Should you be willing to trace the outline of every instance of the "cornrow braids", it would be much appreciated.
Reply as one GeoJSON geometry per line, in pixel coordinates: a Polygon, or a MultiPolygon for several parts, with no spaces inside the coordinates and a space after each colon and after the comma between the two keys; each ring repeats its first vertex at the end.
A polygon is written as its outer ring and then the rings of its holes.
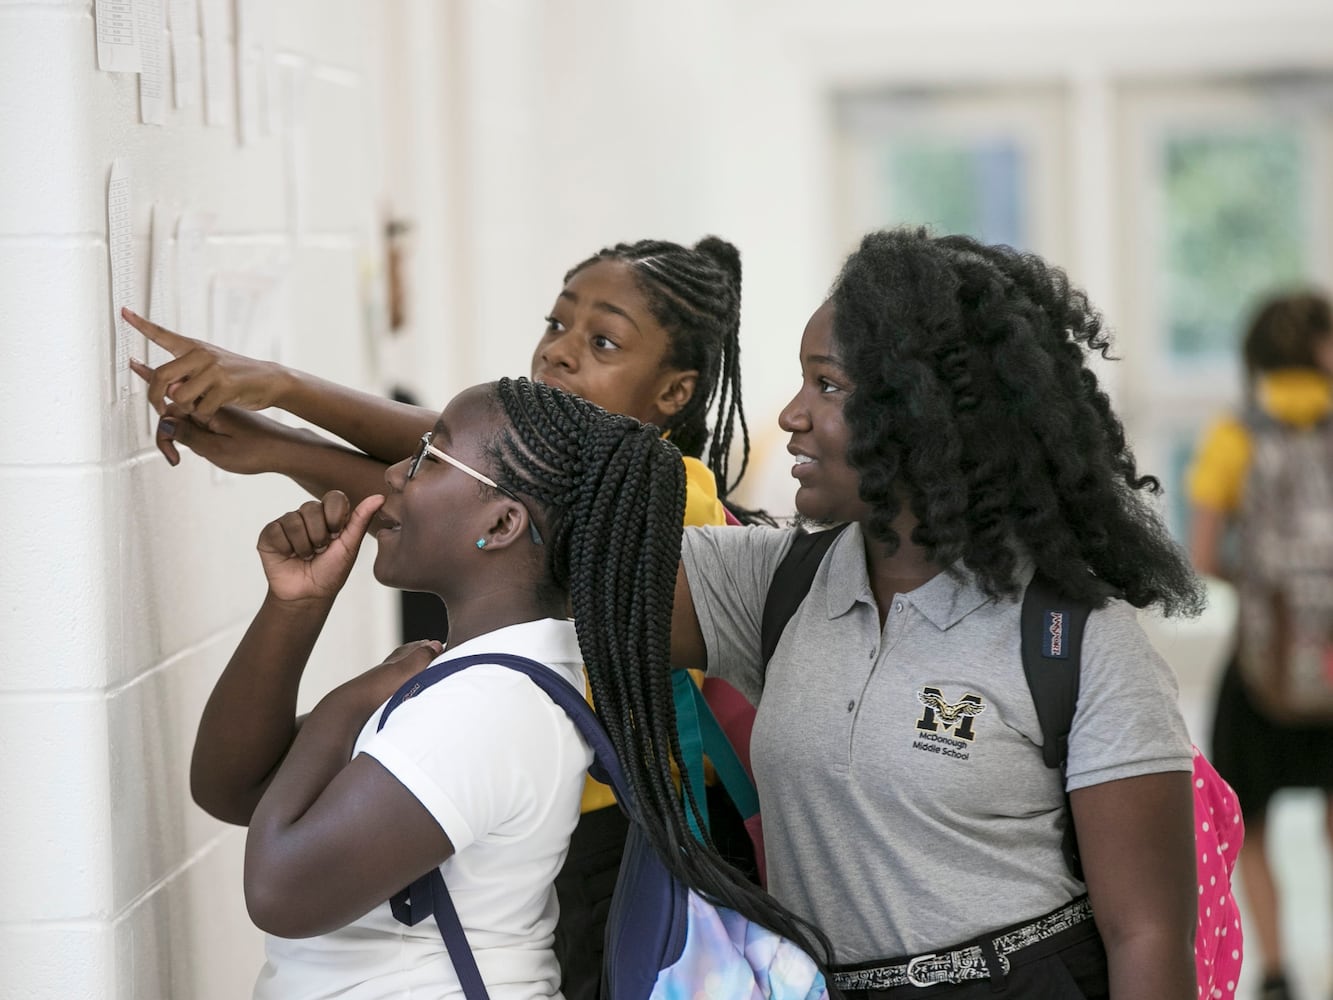
{"type": "Polygon", "coordinates": [[[643,827],[659,857],[678,878],[701,894],[793,939],[826,966],[831,949],[822,933],[790,912],[691,834],[686,808],[701,819],[688,783],[683,804],[671,772],[672,761],[682,761],[670,684],[670,625],[685,503],[684,470],[677,450],[650,427],[628,416],[612,414],[578,397],[527,379],[503,379],[494,385],[494,398],[510,425],[490,448],[505,485],[532,501],[547,541],[547,570],[552,583],[570,595],[580,647],[591,683],[594,704],[629,780],[643,827]]]}
{"type": "Polygon", "coordinates": [[[991,596],[1017,595],[1019,554],[1025,554],[1070,596],[1099,606],[1117,595],[1138,607],[1157,604],[1167,613],[1198,613],[1202,591],[1181,550],[1169,537],[1149,498],[1161,490],[1155,477],[1140,474],[1120,421],[1085,360],[1089,351],[1109,356],[1109,338],[1085,294],[1037,256],[959,236],[932,238],[924,228],[871,232],[847,261],[833,289],[834,335],[855,385],[845,408],[851,431],[849,460],[860,474],[860,495],[871,507],[868,534],[895,548],[900,542],[891,525],[905,497],[919,523],[912,540],[945,566],[962,560],[991,596]]]}
{"type": "MultiPolygon", "coordinates": [[[[750,449],[748,427],[742,403],[739,335],[741,292],[741,265],[739,253],[733,244],[709,235],[690,248],[669,241],[645,240],[606,247],[565,274],[565,281],[596,261],[613,260],[629,264],[654,316],[668,334],[670,342],[666,362],[676,369],[698,371],[698,381],[691,399],[666,423],[671,439],[684,455],[703,459],[715,476],[719,497],[725,499],[747,471],[750,449]],[[733,479],[730,474],[730,455],[738,423],[741,442],[741,464],[733,479]],[[710,436],[708,413],[716,405],[715,431],[710,436]]],[[[753,519],[766,520],[762,512],[745,512],[753,519]]]]}

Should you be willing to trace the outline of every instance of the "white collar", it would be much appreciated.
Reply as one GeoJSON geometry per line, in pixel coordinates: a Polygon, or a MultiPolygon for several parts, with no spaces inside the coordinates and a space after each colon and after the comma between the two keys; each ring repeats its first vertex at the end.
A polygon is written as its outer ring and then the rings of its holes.
{"type": "Polygon", "coordinates": [[[510,625],[482,634],[455,646],[448,647],[434,662],[441,662],[465,656],[489,653],[507,653],[527,657],[544,663],[559,662],[581,662],[582,658],[573,620],[547,618],[510,625]]]}

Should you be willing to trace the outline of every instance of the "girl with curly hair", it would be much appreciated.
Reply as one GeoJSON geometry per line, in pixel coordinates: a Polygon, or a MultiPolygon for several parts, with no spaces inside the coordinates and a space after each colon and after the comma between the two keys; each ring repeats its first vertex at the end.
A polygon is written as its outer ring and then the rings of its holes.
{"type": "Polygon", "coordinates": [[[1107,356],[1108,337],[1085,295],[1036,255],[903,228],[867,235],[804,330],[800,349],[801,387],[779,418],[790,439],[797,510],[809,522],[844,524],[766,664],[759,641],[768,586],[799,530],[687,528],[673,620],[673,662],[728,679],[759,706],[751,754],[764,815],[769,889],[777,899],[830,935],[839,985],[853,998],[916,997],[924,985],[947,997],[1099,997],[1192,1000],[1196,995],[1193,943],[1196,896],[1190,741],[1177,706],[1176,682],[1136,621],[1137,608],[1192,614],[1201,607],[1201,587],[1152,508],[1158,481],[1139,472],[1120,424],[1087,361],[1091,352],[1107,356]],[[1042,733],[1020,659],[1020,599],[1035,572],[1067,597],[1093,606],[1083,639],[1081,681],[1064,774],[1042,763],[1042,733]],[[1071,811],[1086,881],[1072,876],[1060,846],[1071,811]]]}

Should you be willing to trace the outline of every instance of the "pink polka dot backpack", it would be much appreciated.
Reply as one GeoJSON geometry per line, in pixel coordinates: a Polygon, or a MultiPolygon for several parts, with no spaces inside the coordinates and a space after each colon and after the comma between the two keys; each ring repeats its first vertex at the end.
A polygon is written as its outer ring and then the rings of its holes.
{"type": "MultiPolygon", "coordinates": [[[[1243,949],[1239,910],[1231,890],[1231,878],[1245,833],[1237,795],[1195,745],[1193,749],[1193,795],[1198,896],[1198,920],[1195,943],[1198,996],[1203,1000],[1228,1000],[1233,997],[1239,977],[1243,949]]],[[[1039,575],[1027,586],[1022,613],[1022,661],[1044,734],[1043,758],[1048,767],[1059,767],[1063,776],[1067,755],[1067,744],[1077,697],[1082,635],[1089,608],[1063,598],[1039,575]],[[1060,641],[1052,645],[1053,630],[1058,631],[1060,641]]],[[[1072,821],[1066,825],[1064,852],[1071,873],[1082,879],[1072,821]]]]}

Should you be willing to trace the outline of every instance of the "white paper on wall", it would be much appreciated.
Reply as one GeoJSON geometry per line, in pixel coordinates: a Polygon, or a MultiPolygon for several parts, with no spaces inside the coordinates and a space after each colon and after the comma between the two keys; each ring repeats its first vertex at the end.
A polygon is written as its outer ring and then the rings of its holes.
{"type": "Polygon", "coordinates": [[[95,0],[95,18],[98,60],[98,68],[103,71],[124,72],[139,72],[141,68],[141,56],[136,31],[136,15],[133,0],[95,0]]]}
{"type": "MultiPolygon", "coordinates": [[[[249,356],[268,359],[275,357],[275,348],[272,300],[278,277],[273,269],[255,269],[246,271],[220,272],[212,277],[210,300],[210,341],[222,348],[249,356]]],[[[214,482],[221,482],[228,476],[214,466],[214,482]]]]}
{"type": "MultiPolygon", "coordinates": [[[[171,237],[174,215],[163,203],[155,203],[152,208],[151,233],[151,262],[148,318],[157,324],[172,330],[177,330],[176,299],[174,277],[174,265],[175,247],[171,237]]],[[[152,368],[172,358],[169,351],[149,342],[147,362],[152,368]]]]}
{"type": "Polygon", "coordinates": [[[174,83],[174,103],[177,108],[193,106],[200,98],[201,80],[198,0],[170,0],[168,8],[171,36],[171,48],[174,83]]]}
{"type": "MultiPolygon", "coordinates": [[[[174,216],[162,203],[155,203],[152,207],[150,244],[150,288],[147,318],[159,325],[175,331],[177,324],[174,307],[176,298],[173,280],[175,246],[170,239],[174,216]]],[[[146,352],[145,363],[155,368],[173,359],[170,352],[148,340],[145,348],[146,352]]],[[[155,429],[158,417],[149,403],[147,409],[147,427],[151,437],[155,429]]]]}
{"type": "Polygon", "coordinates": [[[189,210],[181,213],[177,224],[176,249],[178,332],[194,338],[207,340],[209,315],[207,306],[208,280],[207,240],[215,221],[211,213],[189,210]]]}
{"type": "Polygon", "coordinates": [[[128,164],[118,157],[112,164],[107,196],[108,238],[114,332],[114,386],[116,399],[125,399],[131,394],[131,375],[128,362],[133,347],[142,356],[144,339],[121,316],[121,307],[135,308],[134,293],[136,281],[132,239],[131,179],[128,164]]]}
{"type": "Polygon", "coordinates": [[[140,107],[141,121],[145,124],[160,125],[164,123],[167,105],[165,25],[165,0],[135,0],[136,18],[142,65],[139,80],[140,107]]]}
{"type": "Polygon", "coordinates": [[[274,48],[271,38],[266,38],[262,46],[262,81],[263,87],[261,103],[261,128],[264,135],[275,136],[280,132],[279,111],[279,99],[281,84],[274,48]]]}
{"type": "Polygon", "coordinates": [[[294,239],[300,234],[303,225],[302,206],[302,180],[306,177],[307,155],[306,127],[307,109],[307,75],[305,63],[284,62],[279,77],[280,84],[281,132],[285,148],[284,165],[284,186],[288,212],[288,233],[294,239]]]}
{"type": "Polygon", "coordinates": [[[213,275],[211,285],[211,339],[213,343],[230,351],[265,360],[277,360],[279,356],[280,326],[277,322],[277,304],[285,284],[288,267],[284,256],[274,256],[266,262],[240,270],[218,272],[213,275]]]}
{"type": "Polygon", "coordinates": [[[212,279],[210,341],[220,347],[238,353],[245,353],[251,338],[251,328],[263,285],[256,276],[248,272],[223,272],[214,275],[212,279]]]}
{"type": "Polygon", "coordinates": [[[205,124],[215,126],[228,124],[232,121],[233,63],[228,43],[226,0],[201,0],[201,20],[205,114],[205,124]]]}
{"type": "Polygon", "coordinates": [[[253,143],[259,136],[261,128],[261,90],[263,83],[263,54],[259,44],[258,22],[264,9],[252,0],[235,0],[235,43],[239,137],[243,145],[253,143]]]}

